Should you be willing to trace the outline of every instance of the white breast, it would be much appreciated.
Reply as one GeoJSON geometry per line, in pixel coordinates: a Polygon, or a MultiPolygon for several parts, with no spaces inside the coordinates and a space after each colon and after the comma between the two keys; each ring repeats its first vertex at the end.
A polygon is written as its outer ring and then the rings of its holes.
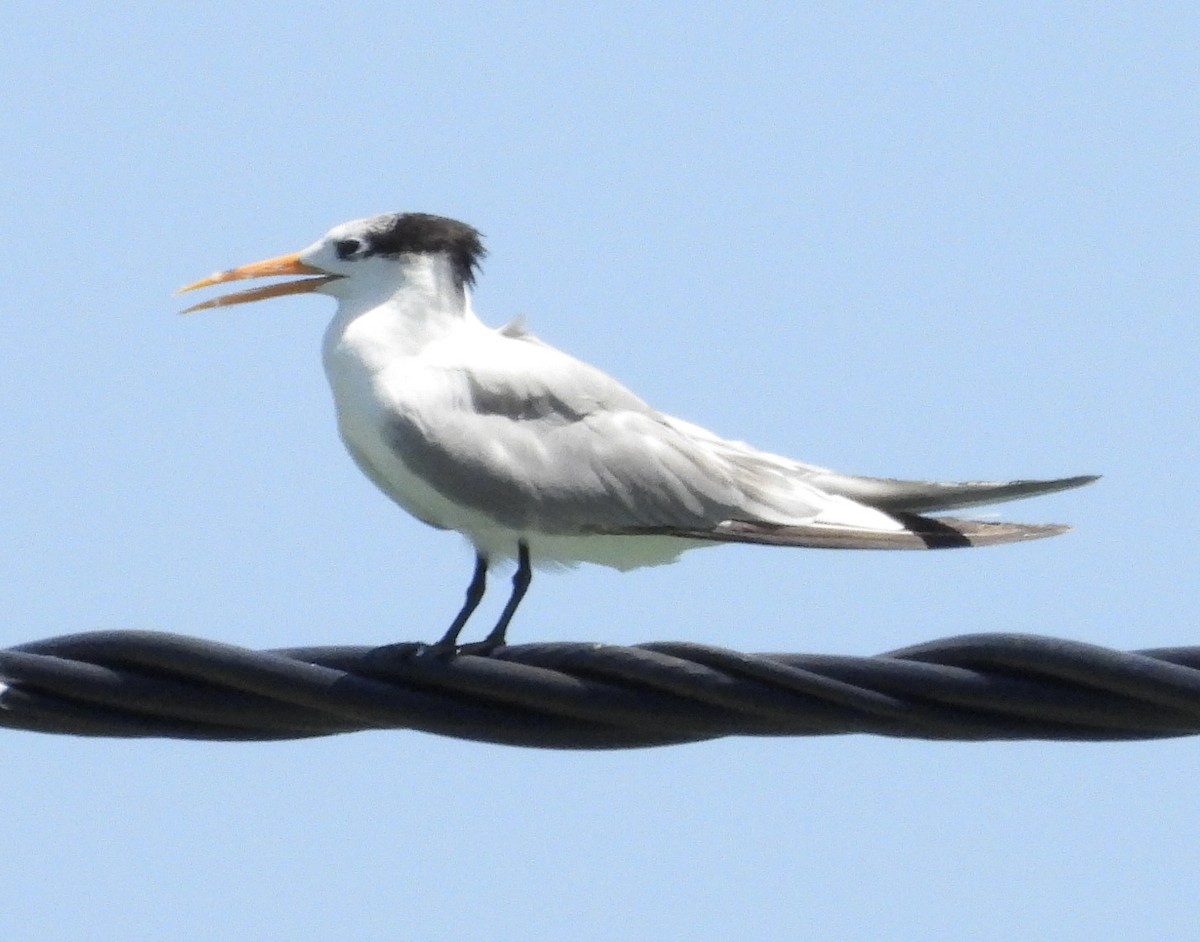
{"type": "Polygon", "coordinates": [[[460,532],[492,562],[515,558],[521,539],[530,546],[533,563],[540,567],[563,567],[586,561],[624,570],[673,562],[682,551],[706,543],[665,537],[563,536],[511,530],[480,512],[454,503],[407,467],[394,441],[387,436],[388,414],[404,407],[402,375],[404,358],[388,357],[386,364],[371,356],[371,343],[365,343],[355,330],[334,330],[331,325],[324,348],[324,364],[337,412],[339,432],[348,450],[363,473],[406,512],[429,525],[460,532]]]}
{"type": "Polygon", "coordinates": [[[404,357],[394,353],[381,355],[376,340],[359,320],[347,325],[334,322],[326,334],[323,355],[325,369],[336,407],[339,432],[349,452],[367,477],[410,514],[434,527],[462,530],[465,523],[461,510],[408,468],[386,433],[389,413],[403,405],[395,401],[383,384],[384,374],[402,372],[404,357]]]}

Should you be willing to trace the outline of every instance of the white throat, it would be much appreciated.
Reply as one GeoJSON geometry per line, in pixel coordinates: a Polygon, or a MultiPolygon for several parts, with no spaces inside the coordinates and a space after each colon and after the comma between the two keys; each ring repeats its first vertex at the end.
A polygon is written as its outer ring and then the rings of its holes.
{"type": "Polygon", "coordinates": [[[325,291],[338,299],[338,310],[325,335],[324,356],[326,370],[337,370],[337,363],[351,357],[371,373],[402,357],[417,355],[432,343],[465,329],[482,328],[472,309],[468,289],[457,282],[450,261],[443,256],[422,254],[395,259],[383,258],[364,260],[352,276],[331,283],[325,291]]]}

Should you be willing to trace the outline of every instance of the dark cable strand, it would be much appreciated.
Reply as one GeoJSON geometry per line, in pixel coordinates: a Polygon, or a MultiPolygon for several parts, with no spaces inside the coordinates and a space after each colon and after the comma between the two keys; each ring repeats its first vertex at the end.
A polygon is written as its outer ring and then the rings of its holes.
{"type": "Polygon", "coordinates": [[[936,740],[1130,740],[1200,734],[1200,647],[1123,652],[1070,640],[1022,634],[977,634],[937,640],[872,657],[800,654],[749,654],[705,644],[666,642],[630,646],[577,643],[525,644],[498,648],[486,655],[450,653],[418,645],[312,647],[262,651],[172,634],[138,631],[102,631],[53,638],[0,650],[0,727],[70,735],[249,741],[295,739],[371,729],[409,729],[465,739],[513,745],[578,749],[647,747],[735,736],[802,736],[859,733],[936,740]]]}

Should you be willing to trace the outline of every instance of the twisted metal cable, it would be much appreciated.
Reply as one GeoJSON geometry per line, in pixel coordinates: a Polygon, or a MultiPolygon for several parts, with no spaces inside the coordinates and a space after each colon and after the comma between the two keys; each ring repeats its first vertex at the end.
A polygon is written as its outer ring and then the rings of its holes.
{"type": "Polygon", "coordinates": [[[1200,647],[1123,652],[1064,639],[1018,634],[975,634],[939,640],[871,657],[794,654],[748,654],[706,645],[676,642],[623,646],[579,643],[525,644],[500,648],[488,656],[439,654],[420,645],[316,647],[257,651],[201,639],[144,631],[102,631],[47,639],[0,651],[0,727],[73,735],[221,740],[281,740],[373,729],[407,729],[509,745],[582,749],[666,745],[735,735],[782,736],[858,733],[941,740],[1045,739],[1098,741],[1175,737],[1200,733],[1200,647]]]}

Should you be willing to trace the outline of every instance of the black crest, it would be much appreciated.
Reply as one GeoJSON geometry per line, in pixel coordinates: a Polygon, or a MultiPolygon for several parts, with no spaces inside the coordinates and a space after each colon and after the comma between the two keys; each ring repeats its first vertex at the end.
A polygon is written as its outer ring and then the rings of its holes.
{"type": "Polygon", "coordinates": [[[406,254],[445,253],[451,261],[455,276],[460,286],[474,284],[475,275],[486,252],[483,246],[480,233],[469,225],[449,218],[423,213],[395,213],[380,216],[373,220],[365,239],[365,255],[377,255],[392,256],[406,254]]]}

